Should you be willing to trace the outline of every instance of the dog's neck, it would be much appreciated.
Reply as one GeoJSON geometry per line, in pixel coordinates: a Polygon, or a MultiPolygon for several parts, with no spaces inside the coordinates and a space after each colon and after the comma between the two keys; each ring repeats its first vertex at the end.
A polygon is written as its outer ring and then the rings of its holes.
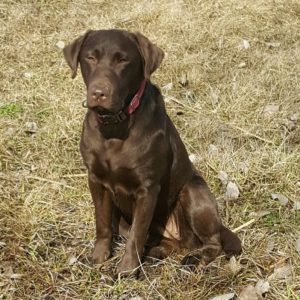
{"type": "Polygon", "coordinates": [[[98,127],[100,132],[103,138],[108,139],[117,139],[124,140],[128,138],[130,130],[130,128],[134,118],[134,116],[129,116],[128,118],[121,122],[116,124],[105,124],[107,125],[99,124],[98,127]]]}

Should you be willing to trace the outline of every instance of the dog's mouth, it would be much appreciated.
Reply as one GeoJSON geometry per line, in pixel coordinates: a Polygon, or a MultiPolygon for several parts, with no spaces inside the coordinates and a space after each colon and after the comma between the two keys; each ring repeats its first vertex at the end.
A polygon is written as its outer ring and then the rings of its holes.
{"type": "Polygon", "coordinates": [[[108,109],[101,106],[97,106],[97,107],[92,108],[93,111],[100,115],[110,115],[114,114],[114,112],[108,109]]]}
{"type": "Polygon", "coordinates": [[[98,105],[89,105],[89,101],[87,100],[85,101],[86,105],[87,108],[93,111],[99,115],[113,115],[118,113],[122,110],[126,109],[129,104],[131,100],[134,96],[134,94],[129,94],[125,97],[123,97],[117,100],[114,105],[112,104],[109,105],[109,108],[108,106],[104,106],[100,104],[98,105]]]}

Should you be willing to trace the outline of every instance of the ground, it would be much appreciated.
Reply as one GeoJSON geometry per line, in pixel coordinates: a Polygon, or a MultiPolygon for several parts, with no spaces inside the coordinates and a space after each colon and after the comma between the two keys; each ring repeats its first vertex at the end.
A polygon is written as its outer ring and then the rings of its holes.
{"type": "Polygon", "coordinates": [[[105,1],[27,0],[19,1],[5,0],[0,4],[1,28],[0,87],[1,91],[0,110],[0,299],[210,299],[218,295],[233,293],[243,299],[259,299],[259,292],[251,298],[247,292],[261,280],[270,285],[264,299],[300,299],[299,218],[300,184],[300,109],[300,3],[296,0],[202,0],[105,1]],[[155,264],[144,264],[141,280],[123,279],[112,282],[112,273],[122,254],[124,244],[120,242],[115,256],[102,266],[92,266],[89,261],[94,239],[94,222],[92,202],[87,185],[86,172],[79,153],[80,128],[86,110],[80,105],[85,96],[85,89],[80,75],[74,80],[61,52],[62,42],[68,43],[88,29],[119,28],[142,32],[165,51],[166,58],[151,80],[162,88],[168,113],[178,129],[197,168],[201,170],[218,200],[221,214],[225,224],[237,232],[243,243],[243,254],[230,261],[223,255],[204,269],[189,273],[179,265],[184,254],[179,253],[155,264]],[[239,198],[229,200],[224,196],[225,190],[218,176],[220,171],[226,172],[239,191],[239,198]]]}

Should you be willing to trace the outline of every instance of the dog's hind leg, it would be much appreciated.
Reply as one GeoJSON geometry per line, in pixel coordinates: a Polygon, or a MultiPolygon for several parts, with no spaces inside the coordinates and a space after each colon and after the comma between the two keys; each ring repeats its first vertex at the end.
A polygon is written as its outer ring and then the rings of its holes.
{"type": "MultiPolygon", "coordinates": [[[[226,244],[225,239],[229,231],[231,238],[234,234],[222,225],[218,212],[216,200],[201,176],[194,175],[192,179],[184,186],[180,195],[180,201],[185,218],[195,235],[199,240],[200,247],[192,251],[192,253],[185,257],[182,262],[185,265],[191,265],[194,267],[199,264],[206,265],[212,261],[221,253],[224,244],[226,244]]],[[[236,237],[237,241],[240,240],[236,237]]]]}

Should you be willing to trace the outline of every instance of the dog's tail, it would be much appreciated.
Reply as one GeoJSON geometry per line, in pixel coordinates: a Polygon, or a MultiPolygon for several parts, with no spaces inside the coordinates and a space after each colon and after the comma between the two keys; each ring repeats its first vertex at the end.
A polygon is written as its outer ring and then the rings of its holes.
{"type": "Polygon", "coordinates": [[[226,254],[231,255],[236,255],[241,253],[242,251],[242,247],[241,242],[237,235],[230,230],[224,226],[223,225],[221,226],[220,235],[222,247],[226,254]]]}

